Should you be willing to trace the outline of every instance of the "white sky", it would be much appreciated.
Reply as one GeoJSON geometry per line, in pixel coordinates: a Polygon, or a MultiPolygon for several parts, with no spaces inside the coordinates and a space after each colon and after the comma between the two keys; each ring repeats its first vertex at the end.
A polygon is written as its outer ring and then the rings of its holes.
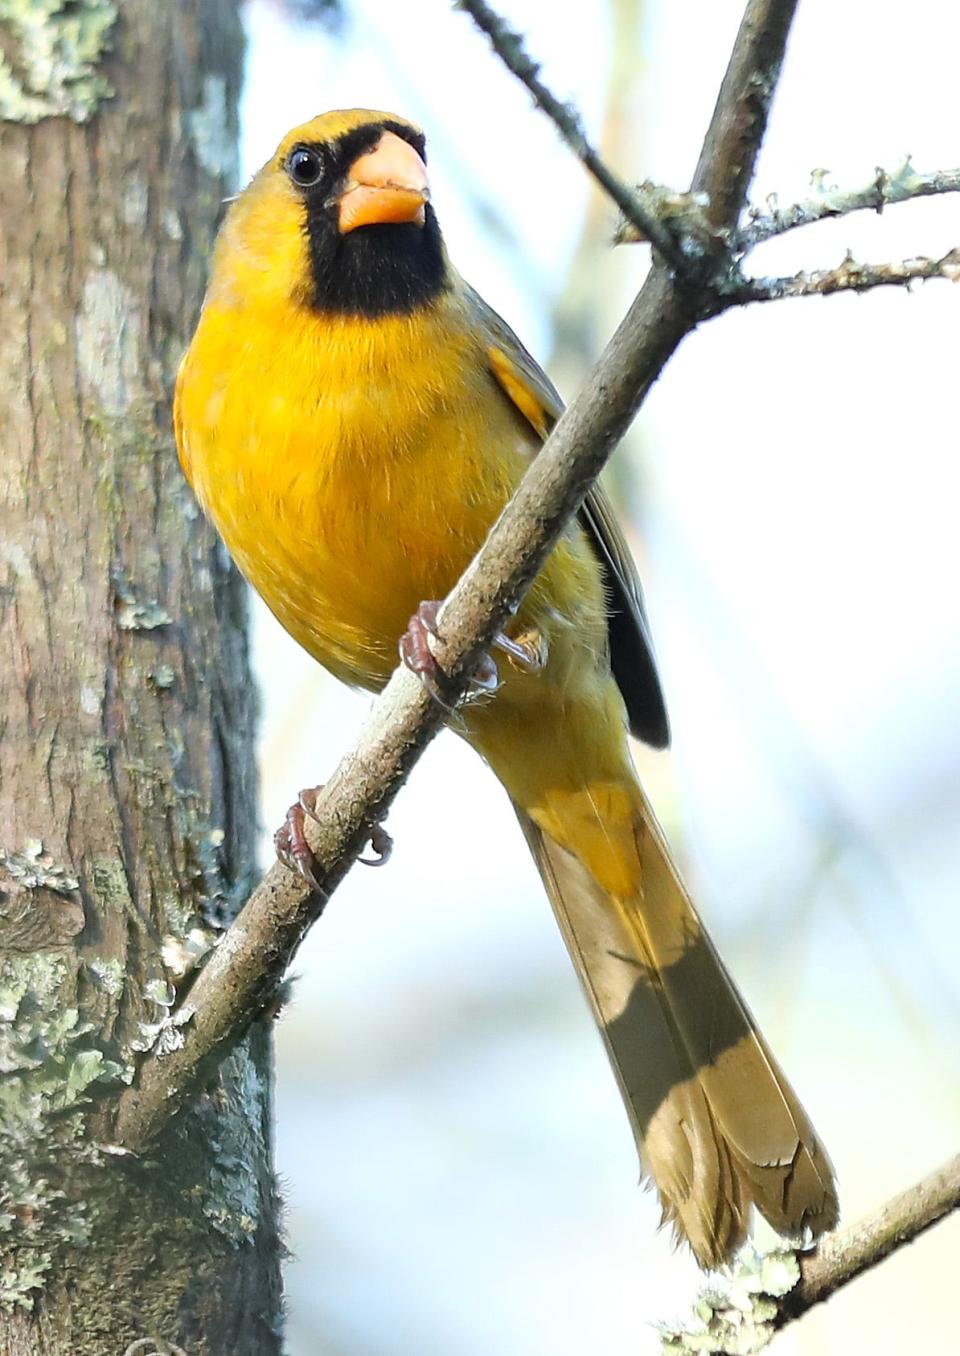
{"type": "MultiPolygon", "coordinates": [[[[957,851],[960,643],[958,578],[957,337],[959,290],[938,282],[915,292],[782,303],[721,318],[687,341],[641,413],[627,483],[674,732],[673,754],[643,757],[644,774],[719,940],[834,1154],[849,1220],[955,1150],[958,1133],[957,851]]],[[[685,1307],[695,1270],[657,1234],[654,1202],[636,1188],[632,1145],[616,1092],[511,813],[489,774],[447,735],[427,755],[389,818],[397,852],[385,872],[354,870],[300,954],[294,1007],[279,1026],[278,1154],[290,1202],[291,1351],[410,1356],[549,1356],[656,1351],[655,1322],[685,1307]]],[[[357,0],[344,41],[281,24],[263,0],[252,0],[243,155],[250,173],[291,126],[328,107],[370,104],[409,114],[427,128],[435,202],[455,262],[545,361],[550,353],[549,313],[580,231],[587,191],[582,171],[468,23],[440,0],[357,0]],[[478,208],[488,203],[506,228],[494,228],[478,208]]],[[[839,183],[860,183],[910,150],[922,170],[960,164],[956,75],[960,12],[953,3],[803,0],[754,195],[805,196],[811,169],[828,166],[839,183]]],[[[741,11],[739,0],[650,0],[642,40],[636,158],[622,173],[687,183],[741,11]]],[[[263,693],[264,825],[272,831],[298,787],[325,779],[368,707],[329,680],[259,611],[256,660],[263,693]]],[[[924,1296],[937,1317],[936,1288],[959,1235],[955,1221],[778,1341],[781,1352],[894,1354],[923,1347],[924,1296]]],[[[960,241],[958,197],[825,225],[769,248],[756,266],[775,271],[838,263],[847,245],[865,259],[943,252],[960,241]]],[[[609,54],[606,8],[510,0],[509,11],[558,94],[575,99],[596,133],[609,54]]],[[[635,277],[644,255],[638,247],[613,268],[635,277]]],[[[597,278],[614,277],[597,240],[597,278]]]]}

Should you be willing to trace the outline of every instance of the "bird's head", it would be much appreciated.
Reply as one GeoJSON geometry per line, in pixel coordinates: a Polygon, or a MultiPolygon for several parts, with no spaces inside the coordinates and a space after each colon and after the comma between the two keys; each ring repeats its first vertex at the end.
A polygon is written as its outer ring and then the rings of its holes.
{"type": "Polygon", "coordinates": [[[413,123],[392,114],[362,109],[327,112],[292,130],[230,209],[222,234],[215,273],[222,273],[219,284],[252,299],[291,301],[321,313],[374,317],[389,314],[407,314],[437,297],[447,286],[446,261],[438,225],[429,200],[423,133],[413,123]]]}

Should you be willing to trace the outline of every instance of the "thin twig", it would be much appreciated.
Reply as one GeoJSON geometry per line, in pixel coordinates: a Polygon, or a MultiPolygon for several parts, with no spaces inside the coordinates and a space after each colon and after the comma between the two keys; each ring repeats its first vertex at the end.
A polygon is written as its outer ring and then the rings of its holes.
{"type": "MultiPolygon", "coordinates": [[[[320,893],[312,893],[285,868],[275,864],[266,874],[174,1013],[162,1047],[146,1055],[136,1083],[118,1099],[115,1141],[134,1152],[147,1146],[274,996],[277,984],[308,929],[365,844],[372,826],[383,816],[417,758],[442,725],[445,714],[407,670],[399,668],[381,694],[356,748],[342,761],[317,804],[320,823],[308,822],[307,839],[319,862],[320,893]]],[[[441,614],[437,658],[446,676],[443,697],[453,705],[464,695],[481,652],[519,600],[620,439],[677,345],[703,318],[721,309],[711,283],[681,287],[663,267],[655,267],[576,399],[564,413],[472,564],[449,596],[441,614]]],[[[735,121],[759,81],[766,86],[779,67],[788,28],[779,0],[750,0],[705,142],[720,155],[731,154],[731,143],[720,131],[735,121]],[[756,27],[765,12],[776,30],[777,57],[756,27]],[[755,70],[740,49],[744,41],[765,60],[763,71],[755,70]]],[[[750,184],[742,163],[752,166],[765,130],[770,89],[738,140],[737,189],[724,202],[741,201],[750,184]]]]}
{"type": "Polygon", "coordinates": [[[849,252],[840,266],[827,270],[802,271],[796,275],[747,279],[731,294],[741,303],[778,300],[793,297],[826,296],[842,292],[863,292],[881,287],[909,286],[914,282],[939,278],[955,282],[960,281],[960,246],[938,259],[921,256],[901,261],[875,264],[863,264],[856,261],[849,252]]]}
{"type": "Polygon", "coordinates": [[[821,1239],[816,1249],[800,1257],[800,1282],[784,1300],[779,1327],[792,1321],[907,1244],[960,1207],[960,1154],[917,1183],[890,1200],[875,1212],[846,1229],[834,1231],[821,1239]]]}
{"type": "Polygon", "coordinates": [[[782,209],[772,200],[766,212],[756,207],[750,209],[746,226],[739,234],[738,249],[745,252],[768,240],[800,227],[863,210],[873,210],[879,214],[888,206],[923,197],[960,191],[960,169],[922,173],[915,171],[909,156],[893,172],[878,168],[868,184],[850,190],[825,184],[826,171],[816,170],[811,177],[815,195],[782,209]]]}
{"type": "Polygon", "coordinates": [[[588,140],[579,113],[573,105],[558,100],[540,78],[540,66],[527,54],[521,35],[510,28],[503,19],[482,0],[455,0],[455,7],[468,14],[487,37],[496,53],[507,67],[528,89],[536,104],[552,121],[563,139],[643,238],[651,243],[680,276],[687,276],[692,270],[692,260],[658,218],[653,207],[647,205],[639,194],[613,172],[588,140]]]}
{"type": "Polygon", "coordinates": [[[698,1298],[694,1319],[680,1325],[665,1325],[662,1331],[662,1350],[672,1356],[695,1352],[729,1356],[746,1351],[759,1352],[783,1328],[932,1227],[960,1206],[960,1154],[850,1228],[824,1235],[814,1250],[793,1252],[781,1249],[767,1254],[745,1253],[729,1271],[717,1275],[698,1298]]]}

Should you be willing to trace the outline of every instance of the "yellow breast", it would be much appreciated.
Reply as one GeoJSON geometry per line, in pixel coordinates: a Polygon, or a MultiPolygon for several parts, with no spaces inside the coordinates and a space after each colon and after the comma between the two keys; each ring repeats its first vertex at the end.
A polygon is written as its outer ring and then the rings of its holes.
{"type": "Polygon", "coordinates": [[[285,626],[316,658],[347,681],[373,687],[383,682],[395,664],[397,640],[420,599],[443,597],[476,551],[523,471],[535,440],[493,384],[480,343],[463,323],[455,295],[413,318],[324,318],[301,308],[258,307],[212,296],[205,310],[178,380],[177,417],[184,466],[204,509],[210,515],[243,572],[285,626]]]}

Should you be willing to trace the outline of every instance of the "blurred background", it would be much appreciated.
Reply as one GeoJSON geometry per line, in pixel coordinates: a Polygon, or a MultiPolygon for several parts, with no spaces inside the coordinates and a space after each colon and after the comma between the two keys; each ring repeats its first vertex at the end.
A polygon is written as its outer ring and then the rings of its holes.
{"type": "MultiPolygon", "coordinates": [[[[709,324],[687,341],[648,401],[609,475],[643,573],[675,738],[669,755],[637,754],[643,776],[716,939],[833,1153],[848,1223],[957,1150],[960,1139],[960,922],[960,790],[957,377],[958,291],[941,281],[921,289],[760,305],[709,324]]],[[[389,818],[396,852],[386,871],[353,870],[298,957],[293,1002],[278,1026],[278,1156],[286,1201],[291,1356],[536,1356],[657,1350],[657,1323],[689,1308],[697,1269],[658,1232],[655,1200],[637,1185],[633,1142],[604,1056],[505,796],[467,749],[446,733],[429,750],[389,818]]],[[[616,216],[467,19],[442,0],[345,0],[341,6],[249,0],[243,171],[249,176],[289,127],[329,107],[364,105],[406,113],[427,129],[435,202],[453,259],[572,395],[614,327],[648,266],[645,246],[609,248],[616,216]]],[[[851,187],[910,153],[921,170],[960,162],[956,85],[960,11],[946,0],[860,5],[803,0],[753,197],[805,197],[814,168],[851,187]]],[[[687,185],[742,10],[741,0],[603,0],[580,6],[510,0],[507,9],[558,95],[577,101],[590,133],[624,177],[687,185]]],[[[256,661],[261,690],[264,847],[298,787],[321,781],[352,741],[370,702],[330,681],[257,607],[256,661]]],[[[939,1350],[960,1234],[955,1218],[776,1340],[782,1354],[939,1350]]],[[[960,242],[960,200],[954,196],[825,224],[766,247],[753,264],[770,273],[837,264],[848,245],[860,260],[942,253],[960,242]]]]}

